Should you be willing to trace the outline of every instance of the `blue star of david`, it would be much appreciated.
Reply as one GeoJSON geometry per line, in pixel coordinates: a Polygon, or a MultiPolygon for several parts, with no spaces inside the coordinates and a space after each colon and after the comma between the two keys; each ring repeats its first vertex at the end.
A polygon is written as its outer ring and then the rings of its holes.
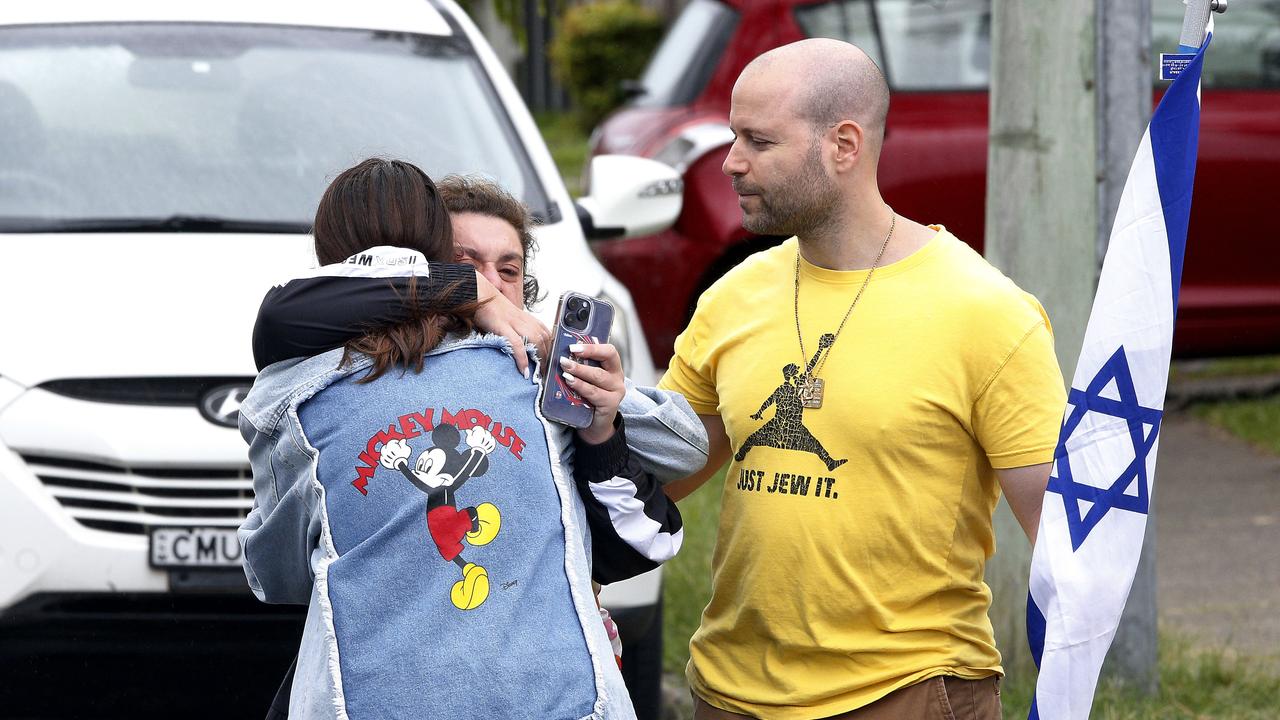
{"type": "Polygon", "coordinates": [[[1149,511],[1147,459],[1157,439],[1163,414],[1161,410],[1143,407],[1139,403],[1124,348],[1120,347],[1102,367],[1084,392],[1072,387],[1067,402],[1074,408],[1065,420],[1055,452],[1056,475],[1051,475],[1047,490],[1062,495],[1074,552],[1078,550],[1088,536],[1109,511],[1117,509],[1146,515],[1149,511]],[[1125,420],[1134,450],[1134,459],[1106,488],[1074,481],[1071,458],[1066,446],[1088,411],[1125,420]],[[1099,394],[1114,380],[1119,399],[1103,397],[1099,394]],[[1092,503],[1088,511],[1081,515],[1080,500],[1092,503]],[[1125,494],[1125,490],[1136,483],[1137,496],[1125,494]],[[1150,425],[1150,430],[1144,433],[1143,425],[1150,425]]]}

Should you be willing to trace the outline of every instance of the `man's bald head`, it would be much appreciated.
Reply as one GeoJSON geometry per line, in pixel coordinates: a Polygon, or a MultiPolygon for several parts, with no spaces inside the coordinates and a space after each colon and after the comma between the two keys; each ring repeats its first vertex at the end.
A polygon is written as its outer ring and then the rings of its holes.
{"type": "Polygon", "coordinates": [[[889,104],[889,88],[881,70],[863,50],[849,43],[833,39],[815,38],[800,41],[768,51],[752,61],[743,71],[738,83],[751,82],[756,79],[784,79],[785,85],[796,89],[793,95],[797,115],[811,121],[816,131],[822,131],[842,121],[853,120],[861,126],[877,152],[882,141],[889,104]]]}

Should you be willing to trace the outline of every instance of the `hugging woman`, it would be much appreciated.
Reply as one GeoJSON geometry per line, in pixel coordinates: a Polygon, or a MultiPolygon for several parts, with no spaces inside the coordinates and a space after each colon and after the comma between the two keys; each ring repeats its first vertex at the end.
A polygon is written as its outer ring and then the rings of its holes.
{"type": "MultiPolygon", "coordinates": [[[[671,556],[679,545],[679,518],[650,471],[628,448],[620,368],[601,388],[614,395],[591,443],[537,413],[538,378],[519,373],[506,340],[475,332],[476,302],[424,303],[415,285],[433,262],[456,258],[450,218],[431,179],[409,163],[371,159],[339,175],[324,194],[316,218],[317,276],[359,269],[367,276],[407,280],[398,323],[373,327],[333,351],[278,361],[263,370],[241,410],[241,430],[249,444],[257,502],[240,532],[249,584],[261,600],[309,605],[290,701],[291,718],[374,717],[630,718],[634,715],[593,597],[591,579],[604,543],[623,560],[619,566],[640,571],[671,556]],[[660,527],[639,550],[619,535],[591,486],[622,478],[642,502],[623,504],[660,527]]],[[[643,445],[649,455],[700,465],[687,437],[645,432],[643,445]]],[[[648,399],[643,415],[670,399],[648,399]]]]}

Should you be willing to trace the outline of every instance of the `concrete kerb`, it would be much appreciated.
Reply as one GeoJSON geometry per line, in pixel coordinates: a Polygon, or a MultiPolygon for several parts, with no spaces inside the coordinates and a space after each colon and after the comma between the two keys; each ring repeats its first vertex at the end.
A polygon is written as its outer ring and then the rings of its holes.
{"type": "Polygon", "coordinates": [[[1166,392],[1165,405],[1166,411],[1184,409],[1196,403],[1256,399],[1280,395],[1280,373],[1257,375],[1172,379],[1166,392]]]}

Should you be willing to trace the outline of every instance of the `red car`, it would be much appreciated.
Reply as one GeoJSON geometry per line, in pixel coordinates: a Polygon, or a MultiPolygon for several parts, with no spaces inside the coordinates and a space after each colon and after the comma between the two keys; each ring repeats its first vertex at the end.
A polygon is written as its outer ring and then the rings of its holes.
{"type": "MultiPolygon", "coordinates": [[[[732,138],[727,123],[732,85],[745,65],[763,51],[810,36],[848,39],[866,50],[884,70],[894,92],[879,177],[883,196],[899,213],[926,222],[940,222],[981,251],[984,234],[991,9],[987,0],[691,0],[654,55],[629,104],[609,117],[593,136],[593,153],[635,154],[662,160],[682,171],[686,187],[682,214],[673,228],[657,235],[625,240],[596,240],[592,246],[603,262],[633,293],[656,364],[665,366],[701,292],[737,262],[782,238],[757,237],[741,228],[738,199],[720,168],[732,138]]],[[[1280,252],[1271,247],[1280,235],[1264,218],[1276,196],[1275,181],[1280,174],[1280,1],[1268,0],[1234,6],[1218,25],[1205,69],[1199,159],[1175,343],[1178,356],[1280,352],[1280,252]]],[[[1175,51],[1184,8],[1180,2],[1155,2],[1152,51],[1175,51]]]]}

